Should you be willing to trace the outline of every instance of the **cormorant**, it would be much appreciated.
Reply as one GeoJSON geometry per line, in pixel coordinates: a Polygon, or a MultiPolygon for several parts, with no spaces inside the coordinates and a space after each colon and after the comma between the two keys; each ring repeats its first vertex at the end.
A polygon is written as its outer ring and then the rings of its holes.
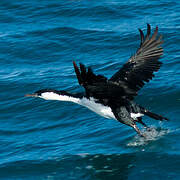
{"type": "Polygon", "coordinates": [[[151,36],[151,28],[149,24],[147,24],[147,33],[145,37],[143,31],[139,29],[141,39],[140,46],[134,55],[109,79],[108,79],[102,75],[95,75],[91,68],[87,68],[82,64],[80,62],[80,67],[77,66],[75,62],[73,62],[74,67],[77,78],[80,86],[84,87],[85,91],[84,95],[74,94],[69,93],[65,91],[61,91],[50,89],[43,89],[36,92],[32,94],[28,94],[25,96],[38,97],[49,100],[71,101],[86,107],[100,115],[106,118],[112,118],[135,129],[135,130],[139,135],[144,136],[139,129],[136,124],[137,122],[141,124],[146,128],[149,129],[146,124],[142,121],[142,117],[145,115],[157,120],[168,120],[167,118],[152,112],[134,102],[134,98],[137,94],[139,90],[143,87],[145,83],[150,81],[154,76],[154,72],[158,71],[162,64],[159,60],[163,53],[162,42],[162,36],[158,36],[158,29],[157,25],[153,34],[151,36]]]}

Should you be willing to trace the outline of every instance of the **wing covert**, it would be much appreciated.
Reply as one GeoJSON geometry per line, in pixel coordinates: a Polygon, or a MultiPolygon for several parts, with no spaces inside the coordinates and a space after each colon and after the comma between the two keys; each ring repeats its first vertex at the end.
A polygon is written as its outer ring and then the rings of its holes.
{"type": "Polygon", "coordinates": [[[141,40],[140,46],[137,50],[135,55],[134,55],[124,64],[120,70],[113,75],[110,79],[110,81],[117,82],[117,83],[121,81],[126,82],[129,88],[130,88],[136,91],[136,92],[144,86],[145,82],[147,82],[154,77],[154,72],[158,71],[162,63],[162,62],[158,61],[163,54],[163,49],[161,46],[163,42],[162,40],[162,36],[158,36],[158,29],[157,25],[156,28],[154,32],[151,37],[151,28],[149,24],[147,24],[147,33],[145,37],[143,31],[139,29],[141,40]]]}
{"type": "Polygon", "coordinates": [[[102,75],[95,75],[90,67],[88,68],[86,68],[81,62],[80,65],[80,70],[78,67],[75,62],[74,60],[73,63],[75,71],[79,84],[85,88],[86,88],[87,85],[91,85],[95,83],[105,82],[103,83],[107,82],[107,78],[102,75]]]}
{"type": "Polygon", "coordinates": [[[121,84],[115,83],[117,82],[108,81],[108,79],[102,75],[95,75],[91,69],[92,68],[88,68],[88,69],[82,64],[80,64],[80,68],[77,66],[75,62],[73,62],[74,67],[79,84],[85,88],[87,98],[88,97],[93,97],[100,100],[106,99],[109,100],[111,99],[112,100],[122,99],[126,97],[130,97],[128,98],[131,99],[136,95],[136,92],[133,90],[128,88],[126,84],[127,83],[122,82],[121,84]]]}

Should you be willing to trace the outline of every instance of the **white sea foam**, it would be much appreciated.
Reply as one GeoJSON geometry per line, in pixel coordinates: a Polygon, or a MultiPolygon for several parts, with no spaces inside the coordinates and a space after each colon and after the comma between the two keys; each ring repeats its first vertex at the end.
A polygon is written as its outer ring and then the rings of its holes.
{"type": "Polygon", "coordinates": [[[145,137],[141,137],[138,135],[135,136],[132,141],[127,144],[127,146],[141,146],[149,143],[150,142],[158,139],[166,134],[167,134],[171,131],[168,129],[158,129],[154,127],[149,127],[152,129],[149,131],[145,130],[147,129],[142,130],[142,133],[147,137],[143,138],[145,137]]]}

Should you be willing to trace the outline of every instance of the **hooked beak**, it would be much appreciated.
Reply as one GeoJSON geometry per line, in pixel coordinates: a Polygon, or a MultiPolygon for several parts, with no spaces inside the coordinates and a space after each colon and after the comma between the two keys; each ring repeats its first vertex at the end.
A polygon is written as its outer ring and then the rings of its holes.
{"type": "Polygon", "coordinates": [[[35,93],[31,94],[27,94],[23,96],[27,97],[37,97],[39,96],[35,93]]]}

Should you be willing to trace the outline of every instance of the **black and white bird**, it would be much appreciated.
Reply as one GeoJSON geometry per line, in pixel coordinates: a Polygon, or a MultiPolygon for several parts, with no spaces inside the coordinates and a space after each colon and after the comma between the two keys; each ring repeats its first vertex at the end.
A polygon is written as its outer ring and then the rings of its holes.
{"type": "Polygon", "coordinates": [[[141,39],[140,46],[135,53],[110,79],[108,79],[102,75],[95,75],[91,69],[92,68],[87,68],[82,64],[80,62],[80,67],[77,66],[75,62],[73,62],[74,67],[77,78],[79,83],[85,90],[84,95],[74,94],[69,93],[65,91],[61,91],[50,89],[44,89],[34,92],[36,93],[24,95],[29,97],[37,97],[49,100],[70,101],[86,107],[100,115],[106,118],[110,118],[115,119],[122,123],[127,125],[133,128],[139,135],[144,136],[139,129],[136,124],[137,123],[141,124],[148,129],[147,125],[142,121],[142,117],[145,115],[157,120],[168,120],[167,118],[152,112],[141,106],[137,104],[133,101],[139,90],[148,82],[154,77],[154,72],[158,71],[162,64],[159,60],[163,53],[163,49],[161,46],[163,42],[162,37],[158,35],[158,26],[151,36],[151,28],[149,24],[147,24],[147,33],[145,37],[143,31],[139,29],[141,39]]]}

